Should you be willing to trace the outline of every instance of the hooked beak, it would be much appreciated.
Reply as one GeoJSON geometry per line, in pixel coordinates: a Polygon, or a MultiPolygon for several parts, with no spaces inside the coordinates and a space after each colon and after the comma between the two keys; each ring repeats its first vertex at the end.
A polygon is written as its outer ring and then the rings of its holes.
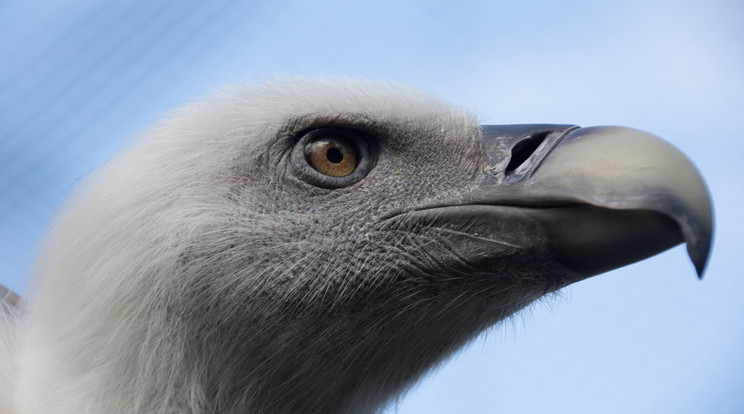
{"type": "MultiPolygon", "coordinates": [[[[696,269],[698,276],[702,278],[711,246],[713,225],[711,202],[704,181],[694,166],[684,155],[671,145],[652,135],[638,130],[618,127],[579,128],[568,133],[534,172],[530,178],[535,193],[542,193],[543,197],[555,196],[572,199],[605,209],[657,214],[672,220],[686,243],[688,253],[696,269]]],[[[642,242],[653,231],[642,227],[629,232],[637,234],[638,242],[642,242]]],[[[609,231],[613,230],[613,225],[608,223],[609,231]]],[[[625,230],[618,227],[614,229],[619,232],[625,230]]]]}
{"type": "MultiPolygon", "coordinates": [[[[638,130],[621,127],[598,127],[584,128],[568,125],[487,125],[481,127],[481,144],[484,151],[485,168],[476,187],[449,198],[416,207],[412,215],[423,215],[433,226],[453,228],[490,241],[496,240],[529,250],[546,252],[554,261],[577,273],[581,279],[646,258],[684,242],[698,275],[702,279],[710,250],[713,225],[711,203],[705,184],[693,164],[678,150],[655,136],[638,130]]],[[[461,253],[466,256],[477,250],[481,266],[494,266],[495,261],[482,260],[482,249],[473,249],[472,241],[468,239],[461,253]]]]}

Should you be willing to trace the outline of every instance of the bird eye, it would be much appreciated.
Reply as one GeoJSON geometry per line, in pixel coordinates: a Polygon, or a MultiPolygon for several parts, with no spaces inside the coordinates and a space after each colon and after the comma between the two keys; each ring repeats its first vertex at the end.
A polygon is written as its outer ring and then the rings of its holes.
{"type": "Polygon", "coordinates": [[[349,186],[363,179],[376,164],[376,140],[367,133],[352,129],[329,127],[309,130],[302,134],[295,143],[290,156],[291,169],[295,176],[314,186],[331,189],[349,186]]]}
{"type": "Polygon", "coordinates": [[[353,144],[343,137],[324,137],[308,143],[305,147],[305,154],[307,161],[314,169],[322,174],[333,177],[344,177],[349,175],[357,168],[357,154],[353,144]]]}

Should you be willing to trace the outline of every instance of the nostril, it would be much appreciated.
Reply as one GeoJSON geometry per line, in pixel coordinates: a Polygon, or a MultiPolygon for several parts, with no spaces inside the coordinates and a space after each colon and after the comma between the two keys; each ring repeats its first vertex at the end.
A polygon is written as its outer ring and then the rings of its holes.
{"type": "Polygon", "coordinates": [[[511,157],[505,171],[507,175],[511,173],[527,161],[537,149],[550,132],[542,132],[526,138],[515,144],[511,151],[511,157]]]}

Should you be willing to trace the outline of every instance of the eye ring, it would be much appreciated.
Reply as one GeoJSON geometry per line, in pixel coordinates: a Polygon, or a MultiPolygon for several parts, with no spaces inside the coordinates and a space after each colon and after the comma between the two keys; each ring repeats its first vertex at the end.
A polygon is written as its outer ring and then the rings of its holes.
{"type": "Polygon", "coordinates": [[[295,143],[290,156],[291,168],[295,176],[312,185],[323,188],[333,189],[346,187],[359,181],[365,177],[374,166],[376,162],[373,141],[369,135],[361,131],[343,128],[334,128],[318,128],[304,132],[295,143]]]}

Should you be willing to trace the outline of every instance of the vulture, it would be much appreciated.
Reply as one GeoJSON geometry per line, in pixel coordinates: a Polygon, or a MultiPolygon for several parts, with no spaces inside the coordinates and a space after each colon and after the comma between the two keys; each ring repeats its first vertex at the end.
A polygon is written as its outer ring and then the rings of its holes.
{"type": "Polygon", "coordinates": [[[0,331],[0,407],[11,414],[72,413],[376,413],[433,367],[488,328],[567,285],[656,254],[683,242],[699,276],[705,268],[712,236],[711,204],[705,184],[693,164],[675,148],[655,136],[630,128],[546,124],[526,125],[480,125],[472,114],[412,87],[388,81],[292,79],[236,87],[189,105],[148,130],[73,191],[44,236],[22,301],[5,294],[0,331]]]}

